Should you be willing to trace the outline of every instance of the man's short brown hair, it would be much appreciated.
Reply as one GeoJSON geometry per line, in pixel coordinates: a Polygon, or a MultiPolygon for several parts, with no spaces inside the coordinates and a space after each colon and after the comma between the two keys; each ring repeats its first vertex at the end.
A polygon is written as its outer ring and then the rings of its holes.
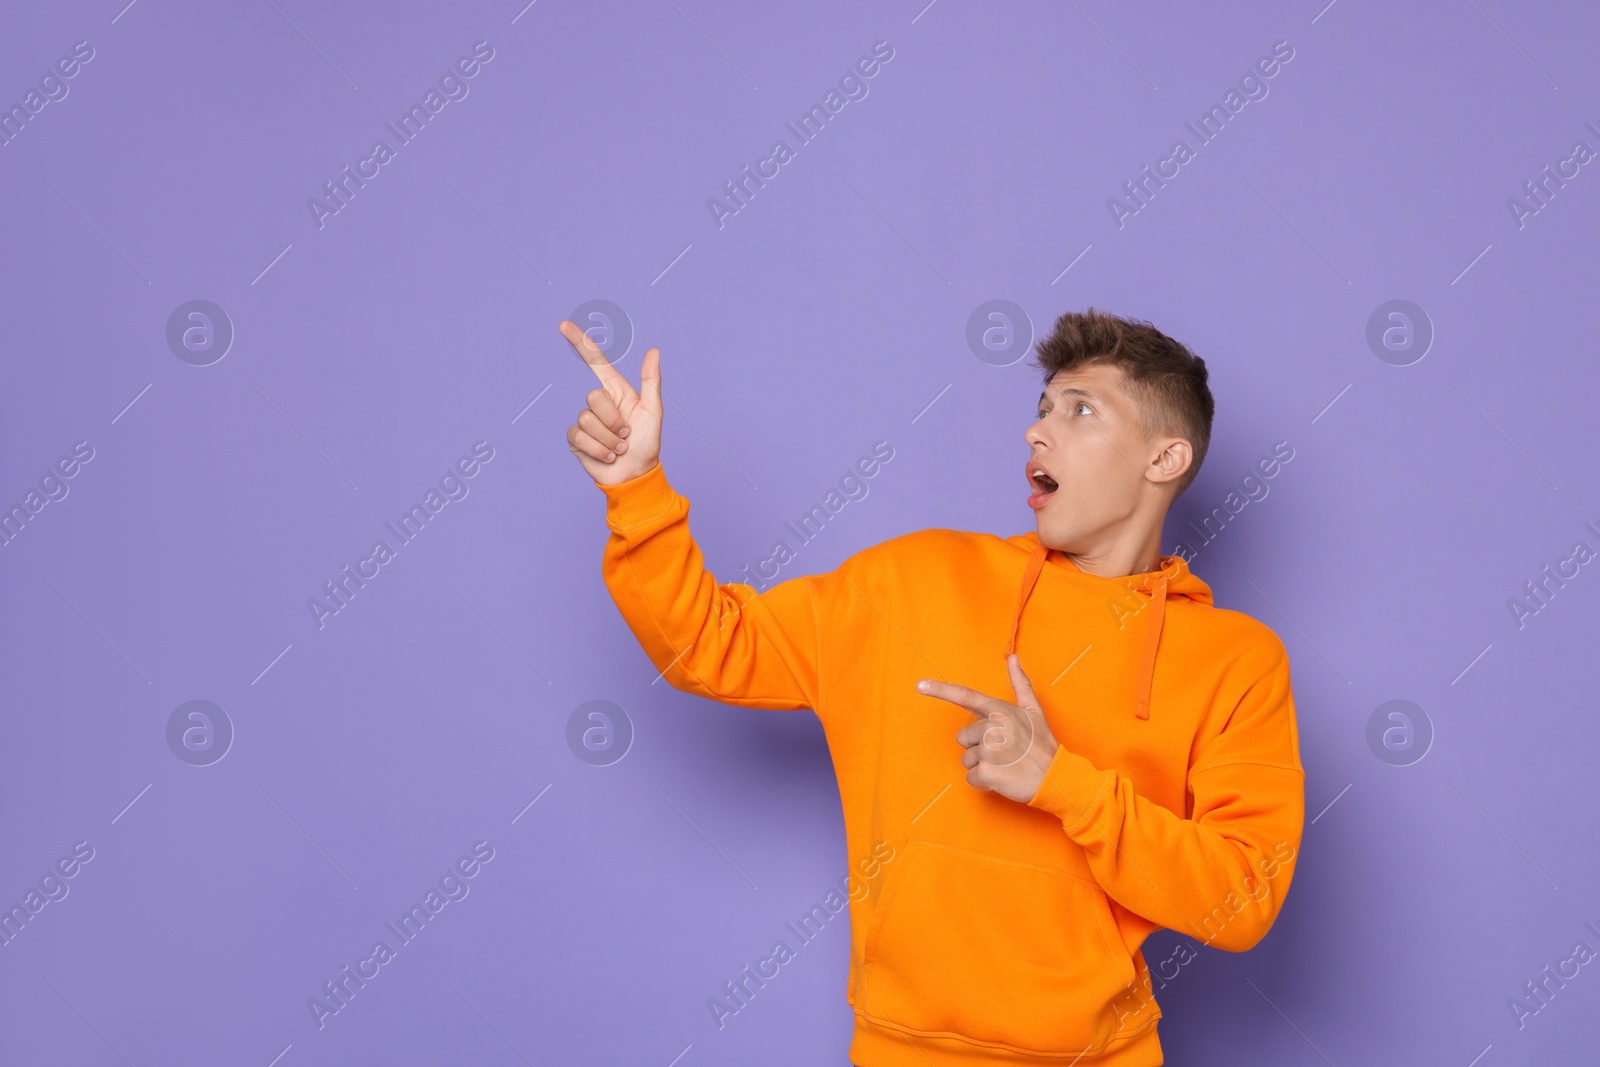
{"type": "Polygon", "coordinates": [[[1146,321],[1123,318],[1089,308],[1082,312],[1066,312],[1057,319],[1050,335],[1036,343],[1033,364],[1042,370],[1046,386],[1059,371],[1071,371],[1087,365],[1104,364],[1120,367],[1130,392],[1139,404],[1139,427],[1147,436],[1168,435],[1181,436],[1191,444],[1194,460],[1180,480],[1177,491],[1180,495],[1196,478],[1208,448],[1214,412],[1214,400],[1208,386],[1208,373],[1205,361],[1146,321]]]}

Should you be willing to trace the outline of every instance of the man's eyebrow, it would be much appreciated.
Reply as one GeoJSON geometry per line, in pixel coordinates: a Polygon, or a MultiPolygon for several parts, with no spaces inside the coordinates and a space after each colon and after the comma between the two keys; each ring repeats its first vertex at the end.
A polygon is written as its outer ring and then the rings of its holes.
{"type": "MultiPolygon", "coordinates": [[[[1098,395],[1083,389],[1075,387],[1061,387],[1058,391],[1062,398],[1073,397],[1082,397],[1103,404],[1104,400],[1098,395]]],[[[1039,400],[1041,405],[1047,397],[1048,390],[1041,392],[1039,400]]]]}

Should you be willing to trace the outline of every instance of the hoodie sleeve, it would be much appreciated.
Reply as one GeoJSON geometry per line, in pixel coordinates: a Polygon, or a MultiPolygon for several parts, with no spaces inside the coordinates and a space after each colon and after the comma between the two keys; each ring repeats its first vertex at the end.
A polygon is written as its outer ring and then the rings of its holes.
{"type": "Polygon", "coordinates": [[[598,486],[606,496],[606,520],[610,535],[603,551],[602,576],[622,615],[651,662],[676,689],[737,706],[783,710],[815,708],[819,695],[818,634],[809,579],[802,577],[782,582],[759,594],[748,584],[716,582],[689,530],[689,501],[672,489],[659,462],[650,471],[616,485],[598,486]]]}
{"type": "Polygon", "coordinates": [[[1229,951],[1246,951],[1270,930],[1289,888],[1303,828],[1304,790],[1288,661],[1281,642],[1272,634],[1265,666],[1240,696],[1221,729],[1199,745],[1187,776],[1193,814],[1186,818],[1136,793],[1132,781],[1113,769],[1101,769],[1063,745],[1058,749],[1031,804],[1059,816],[1067,835],[1085,849],[1090,869],[1107,894],[1131,911],[1155,923],[1229,951]]]}

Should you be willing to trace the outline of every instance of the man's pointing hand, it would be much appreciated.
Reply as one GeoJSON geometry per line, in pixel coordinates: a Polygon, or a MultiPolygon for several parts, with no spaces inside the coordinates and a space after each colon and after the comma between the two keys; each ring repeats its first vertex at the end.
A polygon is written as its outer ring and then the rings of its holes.
{"type": "Polygon", "coordinates": [[[1007,662],[1016,701],[1012,703],[958,685],[927,679],[919,681],[916,688],[921,693],[959,705],[978,717],[958,730],[956,740],[965,747],[961,762],[968,770],[966,780],[973,786],[989,789],[1020,803],[1032,801],[1059,746],[1053,735],[1018,657],[1013,653],[1007,662]]]}
{"type": "Polygon", "coordinates": [[[570,449],[598,485],[612,485],[637,477],[658,464],[662,418],[662,405],[659,349],[651,348],[642,361],[640,391],[636,391],[580,327],[570,321],[562,321],[559,330],[599,379],[599,386],[587,394],[587,404],[565,434],[570,449]]]}

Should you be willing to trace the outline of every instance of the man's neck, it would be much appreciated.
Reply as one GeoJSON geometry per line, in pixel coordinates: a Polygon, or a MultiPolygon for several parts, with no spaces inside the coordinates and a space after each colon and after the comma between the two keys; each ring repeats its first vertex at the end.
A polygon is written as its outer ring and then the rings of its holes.
{"type": "Polygon", "coordinates": [[[1081,551],[1061,550],[1080,571],[1106,578],[1115,578],[1158,571],[1162,565],[1160,542],[1161,525],[1157,524],[1147,532],[1135,536],[1111,537],[1103,544],[1081,551]]]}

